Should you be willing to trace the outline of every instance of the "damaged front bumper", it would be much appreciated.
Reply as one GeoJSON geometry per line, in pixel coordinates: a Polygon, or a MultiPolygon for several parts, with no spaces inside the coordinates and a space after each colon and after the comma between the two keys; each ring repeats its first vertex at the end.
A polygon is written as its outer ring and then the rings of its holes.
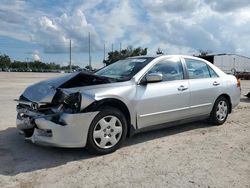
{"type": "Polygon", "coordinates": [[[68,113],[48,114],[43,114],[39,112],[35,112],[26,108],[17,108],[18,115],[17,116],[17,127],[21,132],[25,132],[29,131],[30,136],[26,134],[25,139],[33,142],[38,144],[50,146],[63,147],[85,147],[87,140],[88,133],[89,127],[92,121],[98,112],[75,113],[73,114],[68,113]]]}

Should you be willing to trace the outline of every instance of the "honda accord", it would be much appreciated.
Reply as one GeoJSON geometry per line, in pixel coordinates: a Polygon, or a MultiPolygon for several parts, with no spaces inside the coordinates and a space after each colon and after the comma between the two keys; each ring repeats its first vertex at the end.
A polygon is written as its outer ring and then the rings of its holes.
{"type": "Polygon", "coordinates": [[[39,144],[60,147],[86,147],[89,152],[97,154],[106,154],[114,151],[118,149],[127,137],[131,137],[134,134],[146,130],[180,124],[203,119],[208,119],[211,124],[220,125],[224,123],[234,107],[238,105],[241,91],[240,87],[240,83],[233,75],[228,75],[212,64],[202,59],[190,56],[174,55],[164,55],[153,57],[143,56],[124,59],[103,68],[93,74],[88,73],[84,71],[65,75],[65,76],[48,80],[29,86],[17,100],[17,127],[26,139],[39,144]]]}

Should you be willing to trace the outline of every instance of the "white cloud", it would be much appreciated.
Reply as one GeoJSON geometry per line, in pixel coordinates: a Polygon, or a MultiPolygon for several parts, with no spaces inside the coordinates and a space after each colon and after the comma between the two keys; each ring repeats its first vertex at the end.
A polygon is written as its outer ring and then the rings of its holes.
{"type": "Polygon", "coordinates": [[[219,0],[221,1],[215,0],[205,0],[205,3],[209,5],[211,8],[212,9],[219,12],[230,12],[241,9],[249,8],[250,4],[250,1],[248,0],[219,0]]]}
{"type": "Polygon", "coordinates": [[[107,9],[99,10],[93,10],[93,11],[90,16],[95,24],[96,27],[101,34],[104,41],[111,43],[117,42],[117,40],[121,40],[122,37],[123,39],[127,33],[128,35],[132,27],[133,27],[137,25],[138,24],[136,18],[136,11],[132,9],[131,5],[132,1],[126,0],[122,1],[115,1],[108,4],[111,6],[110,9],[106,10],[107,9]]]}
{"type": "Polygon", "coordinates": [[[102,3],[103,0],[93,0],[95,1],[91,0],[85,0],[83,1],[81,0],[80,3],[79,3],[75,5],[79,8],[78,9],[85,11],[90,10],[88,9],[92,9],[94,8],[101,3],[102,3]]]}
{"type": "Polygon", "coordinates": [[[39,55],[37,54],[33,54],[33,59],[36,61],[40,61],[41,59],[39,55]]]}
{"type": "Polygon", "coordinates": [[[249,54],[250,49],[248,35],[249,32],[242,32],[245,31],[249,31],[249,23],[250,11],[249,7],[245,7],[247,3],[246,1],[239,2],[240,5],[237,5],[237,14],[230,12],[231,8],[230,2],[224,1],[211,1],[208,4],[207,1],[197,0],[178,1],[177,3],[171,0],[162,1],[160,0],[152,4],[152,0],[141,1],[145,7],[148,18],[149,25],[154,34],[155,41],[158,46],[165,44],[165,48],[171,53],[176,51],[182,53],[201,50],[210,50],[214,52],[231,52],[236,53],[240,51],[243,54],[249,54]],[[218,6],[221,8],[225,5],[225,11],[219,12],[218,9],[212,6],[218,6]],[[228,14],[225,14],[226,10],[228,14]]]}
{"type": "Polygon", "coordinates": [[[170,43],[164,42],[160,42],[152,46],[151,47],[148,51],[148,54],[151,55],[155,55],[158,48],[160,48],[163,52],[165,54],[195,54],[199,51],[197,51],[189,47],[174,45],[170,43]]]}
{"type": "MultiPolygon", "coordinates": [[[[99,49],[101,45],[100,38],[93,25],[87,22],[84,12],[81,10],[73,7],[68,13],[65,8],[61,10],[66,12],[58,16],[46,12],[36,8],[32,6],[31,2],[25,1],[16,0],[10,1],[5,0],[1,3],[0,12],[0,35],[5,36],[11,37],[16,39],[35,43],[39,44],[44,50],[45,53],[61,53],[68,52],[69,44],[69,39],[73,40],[72,41],[72,52],[84,52],[88,51],[88,32],[92,33],[91,34],[91,48],[93,52],[99,49]]],[[[90,8],[95,5],[89,1],[84,3],[90,8]]]]}
{"type": "Polygon", "coordinates": [[[37,50],[34,50],[32,54],[32,56],[33,60],[37,61],[41,61],[40,54],[41,53],[37,50]]]}
{"type": "Polygon", "coordinates": [[[17,39],[27,41],[29,40],[29,37],[25,28],[27,25],[23,22],[28,20],[27,10],[29,9],[28,5],[23,1],[18,1],[12,0],[14,1],[3,0],[2,2],[1,0],[0,13],[0,28],[1,26],[0,35],[3,36],[8,36],[17,39]]]}
{"type": "Polygon", "coordinates": [[[151,13],[161,16],[162,14],[169,13],[178,14],[189,13],[193,12],[198,8],[200,4],[200,0],[177,0],[179,1],[173,0],[144,0],[143,3],[144,7],[151,13]]]}
{"type": "Polygon", "coordinates": [[[65,13],[58,17],[50,18],[45,16],[41,17],[33,30],[33,40],[39,44],[43,47],[45,52],[50,53],[60,53],[69,51],[69,41],[71,38],[72,44],[72,52],[84,52],[88,51],[88,33],[91,32],[91,47],[92,51],[99,50],[101,45],[99,37],[93,26],[87,22],[86,18],[83,12],[78,9],[71,15],[65,13]]]}
{"type": "Polygon", "coordinates": [[[129,45],[135,46],[148,47],[150,52],[154,52],[160,46],[166,53],[191,53],[200,50],[210,50],[214,52],[226,52],[239,53],[250,56],[250,25],[250,0],[223,0],[219,1],[213,0],[182,0],[178,1],[170,0],[126,0],[120,1],[112,0],[108,1],[98,0],[94,1],[90,0],[86,0],[66,1],[52,6],[54,11],[46,11],[50,8],[43,9],[41,1],[39,5],[39,9],[36,8],[37,1],[23,1],[15,0],[11,1],[3,0],[0,9],[0,35],[7,36],[21,40],[31,41],[38,44],[43,47],[44,51],[48,53],[55,53],[68,52],[69,44],[69,39],[72,39],[72,50],[75,52],[84,52],[88,51],[88,32],[91,32],[91,39],[92,53],[99,52],[103,46],[104,41],[109,48],[112,42],[117,47],[121,41],[124,48],[129,45]]]}

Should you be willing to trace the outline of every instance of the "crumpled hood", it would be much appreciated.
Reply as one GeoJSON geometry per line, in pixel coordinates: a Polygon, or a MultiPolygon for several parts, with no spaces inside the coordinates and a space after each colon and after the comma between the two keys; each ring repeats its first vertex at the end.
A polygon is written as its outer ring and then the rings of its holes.
{"type": "Polygon", "coordinates": [[[68,74],[60,77],[54,78],[39,82],[28,87],[27,87],[22,95],[23,96],[27,99],[34,102],[39,102],[50,103],[52,100],[56,92],[56,90],[59,86],[76,76],[77,73],[72,73],[74,74],[68,74]]]}
{"type": "Polygon", "coordinates": [[[52,100],[57,91],[57,88],[70,88],[87,86],[92,85],[104,84],[113,82],[117,82],[115,80],[104,77],[102,77],[84,72],[76,72],[78,73],[73,73],[63,76],[43,81],[40,82],[32,85],[26,88],[22,96],[29,100],[34,102],[45,103],[51,103],[52,100]]]}

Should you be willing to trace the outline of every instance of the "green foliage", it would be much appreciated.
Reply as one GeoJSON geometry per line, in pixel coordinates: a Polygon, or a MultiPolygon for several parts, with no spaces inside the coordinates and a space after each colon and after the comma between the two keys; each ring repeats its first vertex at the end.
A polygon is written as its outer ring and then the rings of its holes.
{"type": "Polygon", "coordinates": [[[29,62],[14,61],[14,62],[10,64],[9,68],[14,69],[21,71],[31,70],[35,72],[45,71],[52,70],[59,70],[61,69],[60,65],[53,63],[44,63],[39,61],[29,62]]]}
{"type": "MultiPolygon", "coordinates": [[[[27,62],[23,61],[15,61],[11,62],[11,60],[9,56],[4,54],[2,56],[0,53],[0,69],[10,69],[13,71],[31,71],[35,72],[54,71],[62,70],[66,71],[69,70],[69,66],[62,66],[62,68],[59,64],[51,63],[46,63],[39,61],[31,61],[27,62]]],[[[138,48],[134,48],[130,46],[126,49],[121,50],[121,52],[117,51],[111,52],[108,53],[108,59],[103,61],[104,64],[108,65],[113,63],[119,60],[124,59],[128,57],[138,56],[147,55],[147,48],[143,48],[139,47],[138,48]]],[[[80,67],[76,65],[72,65],[72,70],[78,70],[81,68],[80,67]]],[[[93,72],[93,68],[87,65],[85,68],[93,72]]]]}
{"type": "Polygon", "coordinates": [[[90,71],[92,71],[92,67],[90,65],[86,65],[85,68],[86,69],[90,71]]]}
{"type": "MultiPolygon", "coordinates": [[[[61,67],[60,65],[53,62],[49,63],[45,63],[40,61],[31,61],[27,62],[23,61],[15,61],[11,62],[10,57],[4,54],[2,56],[0,53],[0,69],[6,70],[4,69],[9,69],[13,71],[25,71],[42,72],[47,71],[51,72],[52,71],[65,70],[69,70],[69,66],[63,66],[61,67]]],[[[72,70],[76,70],[80,68],[78,65],[72,65],[72,70]]]]}
{"type": "Polygon", "coordinates": [[[206,56],[212,52],[209,50],[199,50],[199,54],[198,57],[202,57],[206,56]]]}
{"type": "Polygon", "coordinates": [[[121,50],[121,52],[117,51],[117,50],[113,52],[109,52],[108,55],[108,59],[103,61],[104,64],[109,65],[119,60],[124,59],[128,57],[138,56],[147,55],[147,48],[142,48],[140,47],[133,49],[132,46],[130,46],[126,49],[121,50]]]}
{"type": "MultiPolygon", "coordinates": [[[[77,65],[73,65],[71,66],[72,70],[77,70],[81,68],[77,65]]],[[[62,66],[61,69],[64,70],[69,70],[70,66],[69,68],[69,65],[65,66],[62,66]]]]}
{"type": "Polygon", "coordinates": [[[164,54],[161,48],[158,48],[156,52],[157,55],[161,55],[164,54]]]}
{"type": "Polygon", "coordinates": [[[0,68],[8,68],[10,66],[11,62],[10,57],[8,55],[4,54],[2,55],[0,55],[0,68]]]}

